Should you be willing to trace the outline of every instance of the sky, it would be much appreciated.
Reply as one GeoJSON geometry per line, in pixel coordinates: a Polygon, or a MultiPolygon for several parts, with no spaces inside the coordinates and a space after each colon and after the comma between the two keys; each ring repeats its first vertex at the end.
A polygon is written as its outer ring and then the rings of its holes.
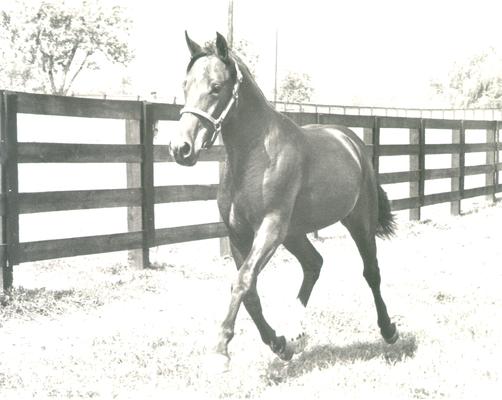
{"type": "MultiPolygon", "coordinates": [[[[269,98],[273,98],[275,54],[275,32],[278,31],[278,68],[279,82],[289,71],[309,73],[315,90],[313,101],[328,104],[380,105],[410,107],[430,107],[437,103],[431,96],[430,81],[443,78],[455,62],[465,60],[468,56],[492,47],[498,49],[502,46],[500,20],[502,2],[483,0],[470,1],[430,0],[413,1],[377,0],[234,0],[234,38],[248,41],[253,51],[260,56],[256,72],[258,82],[269,98]]],[[[135,88],[143,95],[155,91],[161,97],[182,97],[181,84],[188,58],[184,37],[185,28],[194,40],[202,44],[215,37],[216,30],[226,35],[228,0],[190,0],[178,1],[144,0],[121,0],[120,4],[126,8],[134,24],[131,36],[131,45],[136,51],[136,58],[127,71],[135,88]]]]}

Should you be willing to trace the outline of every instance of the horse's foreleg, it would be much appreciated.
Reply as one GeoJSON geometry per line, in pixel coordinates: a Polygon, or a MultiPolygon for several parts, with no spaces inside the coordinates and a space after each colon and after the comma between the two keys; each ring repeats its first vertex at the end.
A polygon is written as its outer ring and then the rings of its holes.
{"type": "MultiPolygon", "coordinates": [[[[256,281],[251,287],[247,296],[243,297],[243,302],[246,309],[256,326],[264,343],[270,345],[276,341],[276,333],[267,322],[263,314],[261,302],[257,292],[256,281]]],[[[249,246],[241,243],[237,244],[236,240],[231,240],[231,250],[238,271],[243,264],[245,259],[244,255],[249,253],[249,246]]]]}
{"type": "Polygon", "coordinates": [[[234,330],[235,322],[240,305],[243,301],[250,312],[251,316],[256,318],[255,322],[259,328],[261,327],[265,336],[264,340],[266,340],[274,352],[282,358],[290,358],[291,355],[286,354],[286,341],[284,337],[276,337],[275,333],[265,321],[262,314],[258,295],[256,291],[257,276],[264,267],[284,239],[286,233],[287,225],[277,216],[274,215],[265,217],[255,236],[249,253],[243,261],[238,271],[236,280],[232,286],[231,299],[227,314],[222,324],[218,343],[216,347],[216,352],[228,358],[228,344],[234,335],[234,330]]]}

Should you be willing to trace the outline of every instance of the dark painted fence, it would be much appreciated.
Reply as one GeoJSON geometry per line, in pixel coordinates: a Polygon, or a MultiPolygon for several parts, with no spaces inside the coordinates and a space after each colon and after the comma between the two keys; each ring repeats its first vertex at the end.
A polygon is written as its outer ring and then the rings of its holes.
{"type": "MultiPolygon", "coordinates": [[[[138,266],[149,266],[149,249],[154,246],[226,236],[226,230],[221,222],[155,229],[155,204],[199,200],[212,200],[216,198],[217,185],[192,185],[154,186],[154,162],[172,162],[167,145],[154,145],[153,138],[158,121],[176,121],[179,117],[180,105],[125,101],[92,99],[7,92],[0,92],[1,166],[0,207],[0,262],[4,289],[12,286],[13,266],[27,262],[73,256],[128,250],[132,253],[138,266]],[[18,189],[18,166],[23,163],[127,163],[127,189],[114,189],[20,193],[18,189]],[[19,215],[29,213],[104,208],[128,207],[128,231],[123,233],[28,242],[19,242],[19,215]],[[17,136],[17,114],[31,114],[96,118],[110,118],[124,120],[126,144],[19,143],[17,136]]],[[[499,162],[499,152],[502,148],[499,138],[500,121],[477,121],[342,115],[296,112],[287,114],[299,124],[339,124],[354,128],[362,128],[364,139],[372,155],[375,169],[379,171],[379,161],[381,156],[409,155],[409,171],[393,172],[379,174],[380,183],[387,184],[408,182],[410,186],[410,197],[391,201],[392,210],[410,209],[410,218],[420,219],[420,207],[450,201],[453,215],[461,212],[461,199],[485,195],[493,199],[502,189],[498,176],[502,166],[499,162]],[[403,128],[407,130],[410,144],[380,144],[380,131],[386,128],[403,128]],[[451,168],[435,169],[424,169],[426,154],[452,154],[451,168]],[[452,142],[448,144],[427,144],[425,138],[426,129],[452,130],[452,142]],[[424,195],[425,180],[451,178],[451,190],[443,193],[424,195]],[[465,142],[465,132],[469,129],[480,129],[486,131],[486,142],[470,144],[465,142]],[[464,190],[464,176],[485,174],[485,186],[464,190]],[[485,165],[465,166],[465,153],[482,152],[486,154],[485,165]]],[[[201,154],[201,161],[225,161],[225,152],[221,145],[201,154]]]]}

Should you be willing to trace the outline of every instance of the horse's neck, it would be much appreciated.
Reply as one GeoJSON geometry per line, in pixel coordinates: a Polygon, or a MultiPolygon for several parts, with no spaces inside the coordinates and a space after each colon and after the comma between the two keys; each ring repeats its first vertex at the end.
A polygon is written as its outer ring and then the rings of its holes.
{"type": "Polygon", "coordinates": [[[222,135],[230,164],[236,164],[241,163],[253,156],[256,151],[262,151],[270,125],[274,122],[274,112],[262,93],[254,83],[249,81],[244,82],[235,111],[231,115],[227,124],[223,126],[222,135]]]}

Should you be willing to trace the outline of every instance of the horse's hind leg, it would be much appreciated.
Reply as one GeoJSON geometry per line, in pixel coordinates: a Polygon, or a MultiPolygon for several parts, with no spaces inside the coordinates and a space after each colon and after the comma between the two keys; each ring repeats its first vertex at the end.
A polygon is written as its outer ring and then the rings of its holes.
{"type": "Polygon", "coordinates": [[[288,237],[284,243],[285,248],[292,253],[297,258],[301,265],[303,272],[303,280],[298,294],[298,298],[304,307],[306,307],[314,286],[319,276],[323,261],[322,257],[310,242],[306,235],[300,235],[302,236],[288,237]]]}
{"type": "Polygon", "coordinates": [[[398,332],[394,323],[392,323],[388,315],[387,309],[381,294],[380,288],[381,278],[378,264],[375,235],[376,230],[366,214],[366,219],[355,212],[348,217],[342,222],[349,231],[357,246],[364,263],[364,270],[363,274],[372,291],[377,312],[379,328],[383,337],[387,343],[391,344],[395,343],[398,338],[398,332]]]}

